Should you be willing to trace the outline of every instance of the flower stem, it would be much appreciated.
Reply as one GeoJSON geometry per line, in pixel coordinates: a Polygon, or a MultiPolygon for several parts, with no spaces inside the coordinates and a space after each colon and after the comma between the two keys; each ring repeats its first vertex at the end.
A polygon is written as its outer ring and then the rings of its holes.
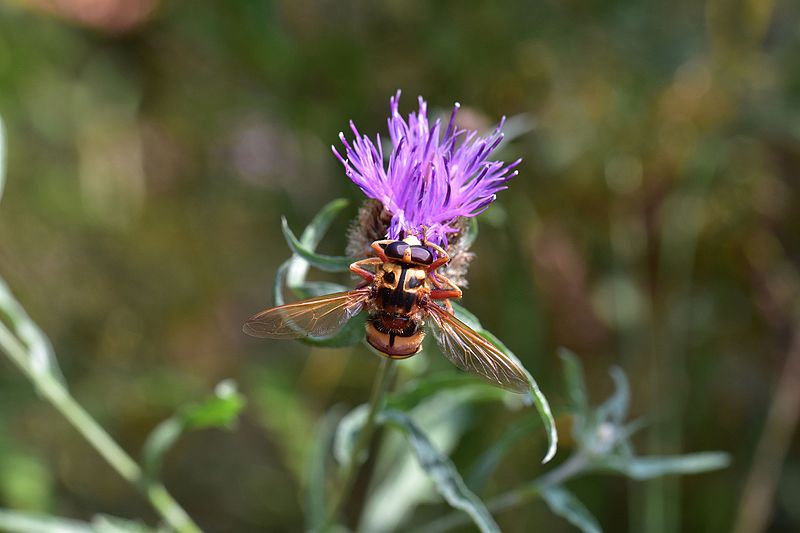
{"type": "Polygon", "coordinates": [[[394,367],[390,358],[382,358],[373,386],[368,404],[369,408],[366,420],[359,434],[351,454],[350,459],[341,479],[341,483],[338,492],[329,508],[323,529],[324,530],[335,521],[345,503],[361,466],[367,460],[368,448],[374,432],[376,419],[384,396],[389,387],[394,367]]]}
{"type": "Polygon", "coordinates": [[[143,493],[167,523],[178,533],[200,533],[200,529],[160,483],[145,480],[141,468],[107,433],[72,396],[66,388],[54,375],[47,371],[38,371],[32,367],[27,349],[1,321],[0,324],[0,346],[10,359],[28,378],[34,385],[38,392],[64,416],[68,421],[100,454],[120,475],[143,493]]]}
{"type": "MultiPolygon", "coordinates": [[[[589,463],[587,457],[580,453],[576,453],[554,469],[530,482],[510,490],[487,501],[486,506],[490,512],[501,512],[538,498],[545,489],[562,483],[582,473],[589,463]]],[[[438,533],[468,524],[470,520],[468,516],[461,512],[453,512],[416,529],[420,533],[438,533]]]]}

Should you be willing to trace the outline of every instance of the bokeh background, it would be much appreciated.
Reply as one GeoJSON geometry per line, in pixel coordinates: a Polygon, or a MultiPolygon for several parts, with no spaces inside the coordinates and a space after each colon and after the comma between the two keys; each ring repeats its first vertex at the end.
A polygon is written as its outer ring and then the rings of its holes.
{"type": "MultiPolygon", "coordinates": [[[[484,216],[464,304],[524,360],[559,414],[566,406],[557,347],[568,347],[581,357],[595,401],[611,392],[608,367],[620,364],[633,382],[634,415],[646,417],[649,425],[635,440],[641,454],[725,450],[732,455],[731,467],[714,473],[642,483],[595,475],[569,484],[608,531],[729,531],[735,526],[749,475],[776,493],[768,499],[770,532],[800,530],[800,443],[795,435],[798,388],[787,387],[771,431],[764,424],[782,378],[789,381],[800,291],[800,187],[800,4],[788,0],[463,2],[66,0],[8,0],[0,3],[0,109],[8,135],[8,182],[0,210],[0,272],[52,341],[74,394],[134,456],[151,429],[185,403],[205,397],[220,379],[235,378],[250,402],[236,431],[201,431],[183,437],[165,461],[165,484],[208,531],[296,531],[302,528],[303,465],[323,413],[333,405],[351,406],[366,400],[378,360],[364,348],[326,349],[246,338],[239,329],[244,318],[270,303],[272,275],[289,254],[280,232],[280,215],[298,232],[327,201],[350,198],[349,218],[362,199],[328,149],[351,117],[363,132],[385,132],[389,96],[402,87],[401,110],[411,112],[420,93],[440,112],[461,101],[465,125],[488,128],[503,115],[514,116],[521,135],[504,147],[503,157],[524,157],[520,175],[484,216]],[[756,462],[758,445],[775,464],[756,462]]],[[[102,512],[154,522],[153,512],[31,388],[13,366],[0,362],[0,507],[86,518],[102,512]]],[[[470,407],[451,456],[463,469],[519,416],[495,404],[470,407]]],[[[490,495],[542,474],[543,435],[536,433],[516,446],[486,489],[490,495]]],[[[496,517],[508,531],[570,531],[571,527],[536,503],[496,517]]],[[[348,219],[338,220],[319,251],[342,254],[348,219]]],[[[568,420],[561,415],[562,457],[569,453],[568,420]]],[[[428,516],[446,509],[430,503],[428,516]]]]}

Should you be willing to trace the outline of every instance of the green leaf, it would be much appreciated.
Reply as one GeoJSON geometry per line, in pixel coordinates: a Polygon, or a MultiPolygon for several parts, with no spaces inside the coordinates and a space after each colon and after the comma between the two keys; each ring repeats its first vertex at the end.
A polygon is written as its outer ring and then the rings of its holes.
{"type": "Polygon", "coordinates": [[[0,277],[0,319],[5,316],[10,324],[13,331],[18,339],[27,349],[28,359],[25,363],[33,374],[47,374],[53,377],[63,384],[64,380],[53,349],[47,337],[30,317],[13,295],[4,281],[0,277]]]}
{"type": "Polygon", "coordinates": [[[432,481],[440,495],[453,507],[467,513],[482,532],[500,532],[499,528],[484,504],[476,495],[469,490],[462,478],[449,458],[438,451],[427,436],[414,422],[410,417],[399,411],[394,410],[382,412],[379,417],[381,421],[403,432],[409,440],[417,460],[421,467],[432,481]]]}
{"type": "MultiPolygon", "coordinates": [[[[542,461],[543,464],[549,462],[554,456],[557,449],[558,437],[555,422],[548,402],[538,385],[530,373],[525,369],[531,388],[530,396],[544,424],[546,433],[548,438],[548,449],[542,461]]],[[[509,349],[496,337],[490,332],[484,329],[478,332],[485,338],[491,342],[509,357],[515,361],[524,369],[524,367],[514,353],[509,349]]]]}
{"type": "MultiPolygon", "coordinates": [[[[334,456],[342,469],[349,468],[354,448],[360,432],[366,422],[369,410],[368,404],[362,404],[353,409],[343,417],[339,422],[334,439],[334,456]]],[[[363,458],[355,458],[359,461],[363,458]]]]}
{"type": "Polygon", "coordinates": [[[93,529],[89,523],[74,520],[44,515],[40,515],[0,509],[0,531],[11,533],[93,533],[93,529]]]}
{"type": "Polygon", "coordinates": [[[186,407],[182,415],[185,421],[185,429],[190,430],[213,428],[222,428],[231,429],[237,420],[246,403],[244,396],[239,393],[235,383],[231,380],[224,380],[217,385],[213,396],[201,404],[186,407]]]}
{"type": "Polygon", "coordinates": [[[92,521],[92,529],[93,533],[168,533],[168,530],[160,528],[158,530],[154,530],[137,521],[132,521],[108,515],[96,515],[92,521]]]}
{"type": "Polygon", "coordinates": [[[245,405],[245,399],[237,390],[235,384],[231,380],[226,380],[217,385],[213,396],[201,403],[186,406],[173,416],[159,424],[148,437],[143,447],[143,468],[146,476],[150,479],[157,479],[163,459],[167,452],[183,433],[191,430],[211,428],[231,428],[245,405]]]}
{"type": "Polygon", "coordinates": [[[484,330],[478,318],[471,312],[459,303],[451,301],[455,315],[459,319],[472,329],[479,333],[484,330]]]}
{"type": "Polygon", "coordinates": [[[316,249],[335,218],[348,204],[348,200],[340,198],[333,200],[327,204],[315,215],[310,224],[307,225],[301,237],[301,242],[312,249],[316,249]]]}
{"type": "Polygon", "coordinates": [[[345,272],[349,270],[349,265],[354,262],[354,259],[342,256],[333,256],[318,254],[308,246],[303,244],[294,234],[289,227],[285,218],[282,218],[282,232],[291,250],[311,265],[321,270],[329,272],[345,272]]]}
{"type": "MultiPolygon", "coordinates": [[[[314,251],[321,241],[336,216],[342,210],[348,205],[348,201],[344,199],[336,199],[325,205],[314,217],[304,230],[299,241],[307,248],[314,251]]],[[[305,280],[309,267],[309,263],[296,255],[293,255],[287,277],[287,286],[294,288],[302,284],[305,280]]]]}
{"type": "Polygon", "coordinates": [[[600,526],[596,519],[580,501],[576,496],[563,487],[557,486],[542,489],[541,496],[553,513],[565,519],[579,529],[584,533],[602,533],[600,526]]]}
{"type": "MultiPolygon", "coordinates": [[[[548,463],[556,453],[558,438],[555,423],[549,403],[531,374],[525,370],[531,386],[530,396],[544,424],[548,439],[548,449],[542,463],[548,463]]],[[[453,302],[453,308],[457,318],[461,320],[468,326],[492,343],[506,355],[517,363],[524,369],[524,366],[512,351],[507,347],[493,334],[482,326],[476,316],[459,304],[453,302]]]]}
{"type": "Polygon", "coordinates": [[[727,467],[731,461],[728,454],[721,452],[702,452],[698,453],[674,456],[625,457],[617,456],[605,457],[592,465],[598,470],[608,470],[622,474],[633,479],[644,480],[669,475],[691,474],[707,472],[727,467]]]}
{"type": "Polygon", "coordinates": [[[308,531],[320,531],[326,517],[327,505],[326,491],[327,485],[326,467],[328,455],[331,448],[342,413],[340,408],[334,407],[326,413],[321,422],[312,448],[308,458],[304,490],[305,513],[308,523],[308,531]]]}
{"type": "Polygon", "coordinates": [[[571,408],[576,414],[585,418],[589,412],[589,405],[583,370],[581,362],[575,354],[565,348],[559,349],[559,354],[564,364],[564,370],[565,380],[571,403],[571,408]]]}
{"type": "Polygon", "coordinates": [[[598,408],[597,412],[599,420],[605,420],[609,419],[616,424],[621,424],[627,416],[630,399],[630,388],[627,377],[622,369],[615,366],[610,369],[610,374],[615,384],[615,393],[598,408]]]}

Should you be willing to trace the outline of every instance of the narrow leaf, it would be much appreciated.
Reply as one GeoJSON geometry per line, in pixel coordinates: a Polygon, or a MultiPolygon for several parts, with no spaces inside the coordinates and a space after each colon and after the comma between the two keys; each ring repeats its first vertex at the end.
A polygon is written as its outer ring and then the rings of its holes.
{"type": "Polygon", "coordinates": [[[40,515],[0,509],[0,531],[11,533],[94,533],[90,524],[75,520],[44,515],[40,515]]]}
{"type": "MultiPolygon", "coordinates": [[[[314,217],[304,230],[300,238],[300,242],[310,250],[315,251],[337,214],[348,205],[348,201],[344,199],[336,199],[325,205],[314,217]]],[[[291,261],[287,277],[287,286],[293,288],[303,283],[310,264],[298,256],[294,255],[291,261]]]]}
{"type": "Polygon", "coordinates": [[[668,475],[691,474],[701,473],[716,470],[727,467],[731,461],[728,454],[721,452],[702,452],[698,453],[676,456],[623,457],[617,456],[611,456],[603,459],[595,464],[595,468],[617,472],[633,479],[644,480],[668,475]]]}
{"type": "Polygon", "coordinates": [[[348,204],[348,200],[340,198],[333,200],[324,206],[314,217],[311,222],[306,227],[301,237],[301,242],[310,248],[315,249],[321,241],[335,218],[348,204]]]}
{"type": "MultiPolygon", "coordinates": [[[[353,409],[341,419],[337,427],[334,439],[334,456],[342,469],[349,468],[353,453],[354,448],[360,432],[366,422],[369,409],[369,405],[363,404],[353,409]]],[[[357,462],[361,458],[356,458],[357,462]]]]}
{"type": "Polygon", "coordinates": [[[576,414],[585,418],[588,414],[589,408],[588,396],[584,379],[584,373],[580,359],[573,352],[563,348],[559,350],[559,354],[564,364],[564,373],[567,390],[569,394],[572,408],[576,414]]]}
{"type": "MultiPolygon", "coordinates": [[[[548,438],[548,449],[541,463],[547,463],[553,458],[557,450],[558,437],[554,418],[548,402],[538,385],[530,373],[525,370],[531,386],[530,396],[544,424],[546,433],[548,438]]],[[[524,368],[513,352],[509,349],[496,337],[490,332],[484,329],[479,333],[484,337],[491,342],[508,356],[517,362],[524,368]]]]}
{"type": "Polygon", "coordinates": [[[576,496],[563,487],[556,486],[543,489],[541,494],[543,499],[554,514],[562,517],[582,531],[584,533],[602,533],[600,526],[596,519],[580,501],[576,496]]]}
{"type": "Polygon", "coordinates": [[[479,333],[484,330],[478,318],[471,312],[459,303],[451,302],[456,317],[472,329],[479,333]]]}
{"type": "Polygon", "coordinates": [[[214,395],[200,404],[187,406],[184,410],[182,416],[185,421],[185,429],[190,430],[212,428],[218,428],[231,429],[237,420],[246,403],[244,396],[239,393],[235,383],[231,380],[226,380],[219,383],[215,388],[214,395]]]}
{"type": "Polygon", "coordinates": [[[53,349],[47,337],[29,316],[13,295],[4,281],[0,277],[0,319],[5,315],[18,339],[27,349],[28,360],[25,362],[31,371],[38,374],[47,374],[55,378],[63,384],[64,380],[53,349]]]}
{"type": "Polygon", "coordinates": [[[453,507],[467,513],[481,532],[500,532],[499,528],[484,504],[476,495],[469,490],[462,478],[449,458],[438,451],[424,432],[406,414],[399,411],[392,410],[381,413],[380,417],[383,422],[402,431],[410,441],[414,453],[421,467],[432,481],[440,495],[453,507]]]}
{"type": "MultiPolygon", "coordinates": [[[[538,385],[530,373],[526,371],[527,376],[531,385],[531,391],[530,396],[544,424],[548,439],[548,450],[542,462],[546,463],[550,461],[556,453],[558,438],[555,422],[548,402],[546,398],[539,388],[538,385]]],[[[453,308],[457,317],[482,336],[491,342],[508,356],[519,364],[523,369],[524,367],[514,353],[507,347],[493,334],[482,326],[476,316],[459,304],[453,302],[453,308]]]]}
{"type": "Polygon", "coordinates": [[[327,459],[336,433],[337,423],[341,417],[341,409],[335,407],[326,413],[320,424],[319,429],[308,457],[304,489],[305,513],[307,520],[308,531],[320,531],[326,517],[327,503],[326,491],[327,485],[327,477],[326,473],[327,459]]]}
{"type": "Polygon", "coordinates": [[[630,398],[630,388],[628,380],[624,372],[621,368],[615,366],[610,369],[610,374],[615,384],[615,393],[597,409],[598,417],[602,420],[609,419],[617,424],[621,424],[625,419],[628,413],[630,398]]]}
{"type": "Polygon", "coordinates": [[[298,240],[289,227],[285,218],[282,218],[282,231],[287,243],[292,251],[313,266],[321,270],[329,272],[347,272],[350,264],[355,260],[350,258],[341,256],[333,256],[318,254],[298,240]]]}
{"type": "Polygon", "coordinates": [[[164,421],[155,428],[148,437],[143,447],[143,468],[147,477],[151,479],[157,478],[164,456],[181,435],[189,430],[211,428],[230,428],[235,422],[239,414],[245,405],[245,398],[237,391],[234,382],[226,380],[220,383],[216,388],[213,396],[201,403],[186,406],[172,417],[164,421]]]}
{"type": "Polygon", "coordinates": [[[137,521],[132,521],[108,515],[96,515],[92,521],[92,533],[168,533],[168,530],[159,528],[158,530],[154,530],[137,521]]]}

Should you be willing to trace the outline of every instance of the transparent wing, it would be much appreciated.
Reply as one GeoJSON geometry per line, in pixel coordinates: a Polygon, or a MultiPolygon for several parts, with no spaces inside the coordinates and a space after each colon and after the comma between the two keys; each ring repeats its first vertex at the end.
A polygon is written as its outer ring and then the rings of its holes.
{"type": "Polygon", "coordinates": [[[265,310],[255,315],[246,321],[243,327],[243,332],[256,337],[282,339],[292,339],[307,336],[322,337],[331,335],[362,310],[364,304],[370,295],[370,289],[366,288],[345,292],[341,292],[301,301],[265,310]]]}
{"type": "Polygon", "coordinates": [[[523,393],[530,392],[531,388],[527,372],[514,360],[444,309],[433,303],[429,303],[426,307],[431,325],[431,330],[443,354],[454,364],[463,370],[479,377],[492,384],[514,392],[523,393]]]}

